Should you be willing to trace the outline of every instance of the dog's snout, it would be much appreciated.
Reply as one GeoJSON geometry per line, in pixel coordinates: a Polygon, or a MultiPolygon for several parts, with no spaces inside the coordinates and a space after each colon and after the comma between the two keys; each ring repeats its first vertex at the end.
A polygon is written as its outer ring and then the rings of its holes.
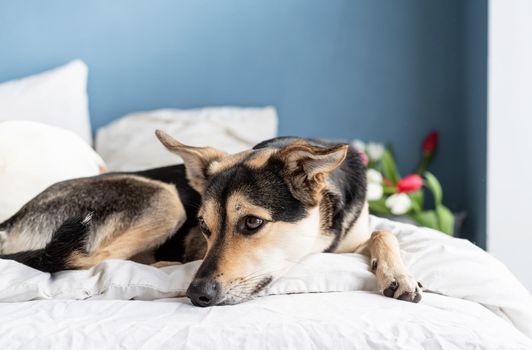
{"type": "Polygon", "coordinates": [[[217,301],[220,294],[220,287],[219,283],[212,279],[198,279],[193,281],[189,286],[186,293],[187,296],[195,306],[205,307],[215,305],[217,301]]]}

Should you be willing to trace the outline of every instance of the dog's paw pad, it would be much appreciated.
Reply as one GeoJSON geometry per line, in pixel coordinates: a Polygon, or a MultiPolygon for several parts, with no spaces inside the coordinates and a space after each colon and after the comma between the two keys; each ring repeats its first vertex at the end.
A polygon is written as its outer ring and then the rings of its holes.
{"type": "Polygon", "coordinates": [[[406,301],[417,303],[421,300],[421,291],[416,288],[417,289],[413,292],[405,292],[402,294],[396,299],[406,301]]]}
{"type": "Polygon", "coordinates": [[[396,291],[399,286],[398,282],[394,280],[389,284],[387,288],[383,290],[383,295],[387,296],[388,297],[393,297],[396,291]]]}
{"type": "Polygon", "coordinates": [[[406,275],[401,275],[392,279],[392,281],[385,284],[386,288],[383,288],[382,293],[384,296],[410,302],[418,303],[422,297],[421,284],[411,277],[406,275]]]}

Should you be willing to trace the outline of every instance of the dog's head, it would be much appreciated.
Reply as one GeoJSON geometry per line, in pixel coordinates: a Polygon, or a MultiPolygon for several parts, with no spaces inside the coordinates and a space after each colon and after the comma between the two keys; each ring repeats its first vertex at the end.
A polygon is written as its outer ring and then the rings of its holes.
{"type": "Polygon", "coordinates": [[[166,148],[182,157],[184,161],[190,185],[202,195],[202,204],[198,214],[200,228],[207,241],[207,253],[194,279],[188,288],[187,295],[196,306],[207,306],[221,304],[234,304],[250,299],[306,255],[322,250],[324,236],[320,234],[320,212],[319,204],[328,173],[340,165],[346,156],[347,145],[339,145],[326,148],[314,146],[302,140],[290,143],[280,148],[265,148],[229,155],[209,147],[194,147],[183,145],[162,131],[157,131],[157,136],[166,148]]]}

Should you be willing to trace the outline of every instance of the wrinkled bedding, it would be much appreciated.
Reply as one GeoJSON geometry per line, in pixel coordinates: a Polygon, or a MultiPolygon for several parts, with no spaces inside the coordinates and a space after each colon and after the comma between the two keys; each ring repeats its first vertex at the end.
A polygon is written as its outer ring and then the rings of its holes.
{"type": "Polygon", "coordinates": [[[131,348],[148,350],[157,349],[343,349],[353,348],[366,349],[531,349],[532,342],[508,323],[477,303],[431,294],[426,295],[421,305],[392,300],[370,292],[330,293],[269,296],[238,305],[207,308],[196,308],[183,298],[154,301],[90,300],[86,301],[37,301],[0,305],[0,349],[108,349],[131,348]]]}
{"type": "Polygon", "coordinates": [[[425,293],[421,304],[414,304],[388,299],[376,293],[376,282],[365,257],[357,254],[321,254],[310,256],[273,284],[260,298],[240,305],[196,308],[182,295],[200,262],[157,269],[127,261],[107,261],[87,271],[68,271],[51,276],[11,261],[0,261],[0,335],[0,349],[97,348],[133,348],[152,349],[183,348],[234,348],[238,346],[255,349],[303,348],[442,349],[478,348],[483,349],[532,349],[532,299],[529,293],[499,261],[467,241],[451,238],[435,231],[372,217],[372,228],[389,229],[398,237],[406,265],[426,288],[439,293],[425,293]]]}

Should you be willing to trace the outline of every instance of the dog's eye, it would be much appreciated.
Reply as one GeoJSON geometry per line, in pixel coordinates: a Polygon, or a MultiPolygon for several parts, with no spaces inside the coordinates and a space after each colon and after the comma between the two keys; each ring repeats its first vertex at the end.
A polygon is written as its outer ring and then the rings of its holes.
{"type": "Polygon", "coordinates": [[[244,232],[248,233],[252,233],[257,230],[264,224],[264,220],[260,218],[253,216],[246,216],[244,219],[244,232]]]}
{"type": "Polygon", "coordinates": [[[209,237],[211,233],[203,218],[201,217],[199,217],[198,220],[199,227],[202,233],[203,234],[207,237],[209,237]]]}

